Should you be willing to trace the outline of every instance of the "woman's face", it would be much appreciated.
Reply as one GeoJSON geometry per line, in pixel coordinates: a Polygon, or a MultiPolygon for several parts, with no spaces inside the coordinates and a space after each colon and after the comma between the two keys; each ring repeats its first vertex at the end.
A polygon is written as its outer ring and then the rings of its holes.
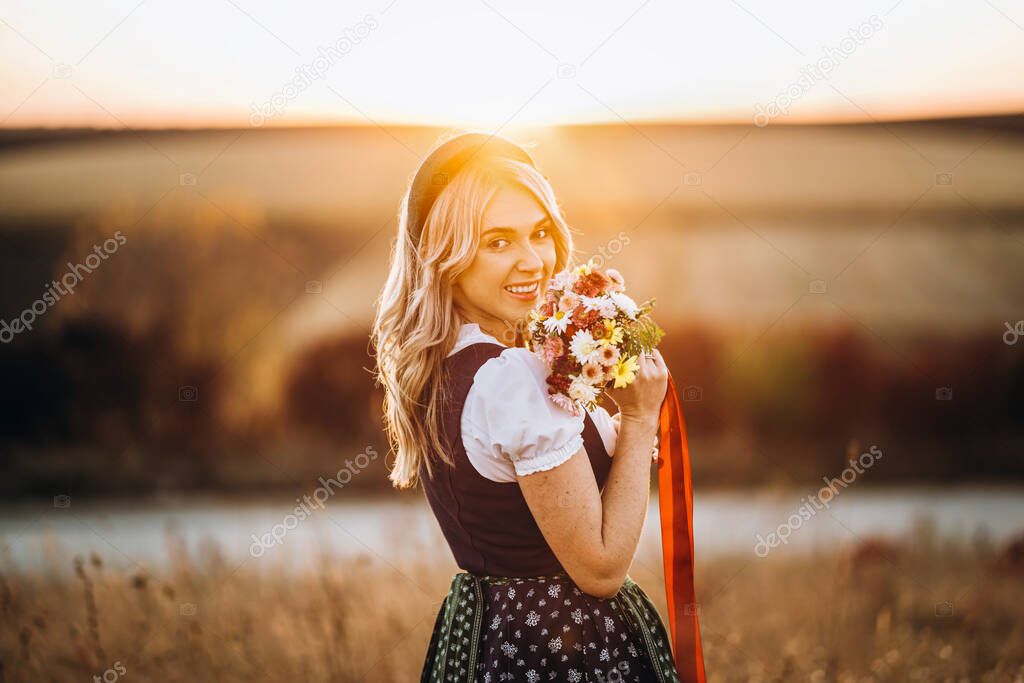
{"type": "Polygon", "coordinates": [[[466,321],[478,323],[482,330],[508,345],[514,345],[515,323],[522,321],[542,299],[556,262],[556,247],[553,223],[542,205],[527,190],[514,186],[502,186],[490,203],[483,218],[481,234],[475,257],[469,268],[458,277],[454,284],[453,300],[466,321]]]}

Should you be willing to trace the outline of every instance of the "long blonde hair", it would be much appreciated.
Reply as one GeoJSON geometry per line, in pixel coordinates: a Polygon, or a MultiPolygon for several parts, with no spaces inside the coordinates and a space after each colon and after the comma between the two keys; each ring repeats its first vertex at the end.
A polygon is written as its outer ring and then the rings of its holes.
{"type": "Polygon", "coordinates": [[[433,477],[431,462],[437,456],[450,466],[454,461],[442,442],[441,427],[444,360],[453,348],[462,322],[453,304],[453,282],[473,263],[480,237],[485,210],[502,185],[524,188],[543,206],[555,227],[556,260],[555,273],[571,264],[574,250],[572,232],[562,217],[554,192],[544,175],[532,165],[505,157],[489,155],[474,159],[450,178],[427,215],[418,244],[411,235],[408,223],[408,201],[412,183],[401,199],[397,239],[393,246],[388,277],[380,296],[371,335],[377,359],[375,379],[384,389],[384,422],[390,445],[397,455],[388,477],[394,488],[411,488],[418,484],[420,464],[425,463],[428,476],[433,477]]]}

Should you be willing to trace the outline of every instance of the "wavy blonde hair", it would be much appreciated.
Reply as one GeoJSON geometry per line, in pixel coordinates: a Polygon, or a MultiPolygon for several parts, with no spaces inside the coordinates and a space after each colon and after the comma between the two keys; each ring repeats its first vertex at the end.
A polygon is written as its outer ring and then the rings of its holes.
{"type": "Polygon", "coordinates": [[[572,231],[564,221],[553,190],[544,175],[530,164],[500,156],[484,156],[473,160],[451,177],[428,213],[418,244],[410,235],[407,210],[411,182],[401,200],[397,238],[393,246],[388,277],[379,298],[371,335],[377,360],[375,380],[384,387],[384,422],[390,445],[397,456],[388,476],[394,488],[411,488],[419,484],[419,469],[424,463],[429,477],[433,477],[431,462],[437,457],[450,466],[454,461],[442,442],[441,424],[445,359],[454,346],[462,321],[453,304],[453,282],[474,262],[486,208],[502,186],[514,186],[528,191],[547,212],[555,228],[556,258],[555,273],[571,264],[574,252],[572,231]]]}

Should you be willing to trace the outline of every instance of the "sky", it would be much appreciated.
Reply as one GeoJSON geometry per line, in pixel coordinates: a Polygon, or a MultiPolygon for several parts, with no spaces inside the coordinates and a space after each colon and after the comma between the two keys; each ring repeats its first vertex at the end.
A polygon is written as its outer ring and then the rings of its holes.
{"type": "Polygon", "coordinates": [[[617,2],[501,2],[490,0],[420,3],[413,0],[273,2],[266,0],[99,0],[89,3],[49,0],[9,0],[0,7],[0,127],[184,128],[345,124],[411,124],[506,127],[605,122],[753,122],[758,125],[831,121],[863,121],[1024,112],[1024,0],[993,0],[782,3],[754,0],[689,3],[656,0],[617,2]]]}

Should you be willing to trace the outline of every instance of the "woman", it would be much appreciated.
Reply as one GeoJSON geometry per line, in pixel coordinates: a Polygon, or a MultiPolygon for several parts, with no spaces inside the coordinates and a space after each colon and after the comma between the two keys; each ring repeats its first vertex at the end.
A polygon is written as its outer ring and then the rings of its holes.
{"type": "Polygon", "coordinates": [[[574,245],[550,185],[527,151],[503,137],[467,132],[439,144],[423,162],[403,199],[398,238],[373,328],[379,380],[385,388],[385,423],[397,456],[389,476],[398,489],[421,484],[459,567],[437,616],[421,681],[679,681],[663,624],[647,595],[627,576],[648,508],[651,456],[669,373],[658,351],[641,359],[636,382],[608,393],[620,409],[614,419],[602,408],[576,417],[547,399],[545,364],[525,347],[524,330],[529,311],[542,300],[550,276],[570,265],[574,245]]]}

